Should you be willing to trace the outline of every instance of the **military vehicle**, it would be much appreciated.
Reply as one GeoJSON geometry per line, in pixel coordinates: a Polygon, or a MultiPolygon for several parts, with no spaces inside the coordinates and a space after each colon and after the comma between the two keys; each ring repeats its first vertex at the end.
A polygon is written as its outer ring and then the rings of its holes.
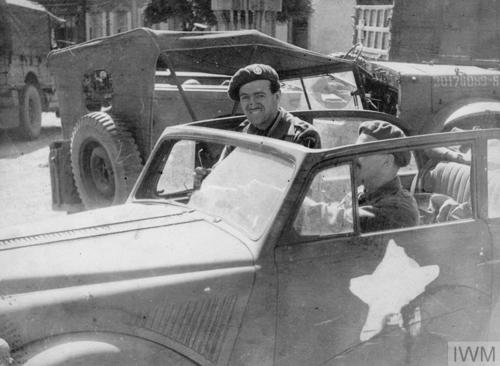
{"type": "MultiPolygon", "coordinates": [[[[56,79],[62,126],[62,139],[51,146],[51,169],[53,208],[81,207],[92,208],[121,203],[125,200],[153,146],[165,127],[202,119],[241,114],[238,103],[233,103],[227,96],[227,77],[249,63],[268,63],[276,69],[283,83],[283,108],[293,111],[312,109],[350,109],[354,115],[361,110],[372,110],[390,114],[407,121],[409,135],[435,131],[445,131],[453,127],[498,126],[500,86],[500,72],[471,66],[427,65],[400,63],[365,62],[353,52],[339,57],[331,57],[297,47],[255,31],[213,32],[174,32],[137,29],[122,34],[101,38],[53,52],[49,55],[49,65],[56,79]],[[209,74],[187,83],[184,75],[194,73],[209,74]],[[221,80],[219,86],[202,80],[221,80]]],[[[324,139],[334,139],[334,134],[324,133],[324,139]]]]}
{"type": "Polygon", "coordinates": [[[350,95],[356,89],[351,62],[332,58],[299,48],[255,31],[215,32],[181,32],[155,31],[143,28],[87,42],[52,52],[49,56],[49,66],[55,77],[59,103],[62,128],[62,140],[52,145],[50,158],[54,208],[64,208],[82,203],[86,209],[124,202],[153,146],[165,127],[202,119],[241,114],[241,109],[227,97],[228,78],[241,67],[251,63],[265,63],[274,66],[284,84],[282,90],[282,106],[289,110],[317,108],[352,108],[357,99],[350,95]]]}
{"type": "Polygon", "coordinates": [[[24,138],[34,139],[40,136],[42,111],[57,111],[57,104],[53,81],[47,67],[46,58],[52,47],[52,34],[53,24],[63,21],[47,11],[43,6],[31,1],[0,0],[0,129],[16,129],[24,138]]]}
{"type": "Polygon", "coordinates": [[[500,119],[500,71],[473,66],[439,65],[383,61],[366,61],[359,59],[357,61],[363,74],[362,81],[367,108],[393,114],[404,120],[408,123],[411,134],[446,131],[459,126],[466,129],[477,127],[498,127],[500,119]]]}
{"type": "Polygon", "coordinates": [[[342,139],[323,149],[310,149],[297,144],[233,131],[245,117],[229,117],[166,128],[157,142],[126,204],[77,213],[64,218],[0,230],[0,265],[2,272],[0,331],[3,351],[8,343],[17,365],[260,365],[442,365],[470,361],[470,351],[489,356],[500,338],[499,274],[500,196],[500,129],[439,133],[357,144],[346,138],[365,120],[381,119],[407,129],[403,121],[377,111],[309,111],[296,114],[314,123],[331,125],[342,139]],[[398,171],[403,186],[411,191],[420,204],[420,223],[415,226],[364,232],[359,216],[357,162],[359,157],[396,153],[409,150],[415,158],[408,168],[398,171]],[[341,201],[351,218],[342,223],[327,221],[307,210],[310,200],[336,208],[341,201]],[[196,190],[193,173],[199,165],[213,170],[196,190]],[[222,160],[213,159],[227,146],[232,152],[222,160]]]}

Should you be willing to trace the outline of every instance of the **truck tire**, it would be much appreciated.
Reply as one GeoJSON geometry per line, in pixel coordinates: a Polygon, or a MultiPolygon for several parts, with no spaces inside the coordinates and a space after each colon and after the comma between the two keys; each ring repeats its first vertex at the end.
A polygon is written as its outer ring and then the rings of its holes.
{"type": "Polygon", "coordinates": [[[141,158],[136,144],[131,134],[127,129],[125,123],[115,116],[102,112],[94,112],[81,117],[74,128],[71,140],[71,164],[76,186],[82,202],[87,209],[102,207],[123,203],[128,196],[142,168],[141,158]]]}
{"type": "Polygon", "coordinates": [[[31,140],[38,138],[41,132],[42,102],[38,89],[33,84],[27,84],[24,88],[21,94],[20,103],[20,119],[19,132],[22,137],[31,140]]]}

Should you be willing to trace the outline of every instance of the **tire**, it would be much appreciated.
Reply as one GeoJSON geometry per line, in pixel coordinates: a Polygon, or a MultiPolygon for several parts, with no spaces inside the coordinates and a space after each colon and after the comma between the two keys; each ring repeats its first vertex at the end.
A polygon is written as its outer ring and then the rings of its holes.
{"type": "Polygon", "coordinates": [[[26,85],[21,94],[20,107],[20,120],[19,133],[23,138],[31,140],[38,138],[41,132],[42,102],[38,89],[32,84],[26,85]]]}
{"type": "Polygon", "coordinates": [[[71,140],[71,164],[76,186],[82,202],[87,209],[102,207],[123,203],[127,198],[142,168],[141,158],[136,144],[131,134],[127,129],[125,123],[115,116],[102,112],[94,112],[81,117],[74,128],[71,140]]]}

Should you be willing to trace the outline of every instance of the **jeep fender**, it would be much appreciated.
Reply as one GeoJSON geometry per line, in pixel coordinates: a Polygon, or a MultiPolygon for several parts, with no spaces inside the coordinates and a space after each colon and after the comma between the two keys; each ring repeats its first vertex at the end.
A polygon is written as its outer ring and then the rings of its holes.
{"type": "Polygon", "coordinates": [[[188,358],[160,344],[141,338],[124,334],[110,333],[92,333],[86,332],[61,335],[32,343],[15,351],[12,356],[20,364],[27,366],[85,365],[114,366],[118,365],[122,366],[143,364],[148,365],[173,365],[192,366],[198,364],[188,358]]]}
{"type": "Polygon", "coordinates": [[[471,129],[476,126],[484,128],[489,127],[500,126],[500,100],[489,98],[469,98],[459,100],[447,106],[438,112],[431,121],[426,122],[420,132],[425,133],[448,131],[455,127],[459,127],[465,129],[471,129]]]}

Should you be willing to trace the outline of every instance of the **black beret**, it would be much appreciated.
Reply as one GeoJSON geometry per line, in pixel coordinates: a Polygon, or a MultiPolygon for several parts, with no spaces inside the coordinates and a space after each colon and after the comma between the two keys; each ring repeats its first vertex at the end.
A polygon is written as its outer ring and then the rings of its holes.
{"type": "MultiPolygon", "coordinates": [[[[360,125],[358,133],[359,135],[363,134],[371,136],[378,140],[397,138],[404,137],[406,136],[404,132],[398,127],[388,122],[384,121],[375,120],[373,121],[368,121],[364,122],[360,125]]],[[[410,151],[402,151],[393,153],[395,160],[396,164],[401,167],[407,166],[410,161],[411,157],[410,151]]]]}
{"type": "Polygon", "coordinates": [[[250,82],[257,80],[268,80],[272,83],[270,87],[273,93],[277,92],[280,88],[280,84],[278,75],[276,71],[271,66],[263,64],[253,64],[242,68],[237,71],[232,77],[230,81],[228,92],[230,98],[235,101],[239,101],[239,90],[241,86],[250,82]]]}

